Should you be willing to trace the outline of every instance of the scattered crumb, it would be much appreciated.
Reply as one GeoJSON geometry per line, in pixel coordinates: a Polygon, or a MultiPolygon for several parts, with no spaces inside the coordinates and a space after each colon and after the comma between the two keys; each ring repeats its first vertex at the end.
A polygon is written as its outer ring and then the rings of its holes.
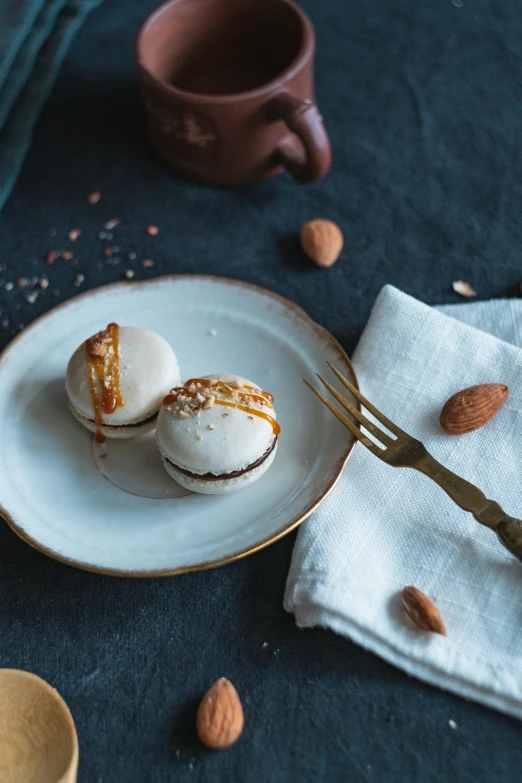
{"type": "Polygon", "coordinates": [[[48,288],[49,284],[49,280],[46,278],[42,278],[40,282],[40,287],[44,290],[46,290],[48,288]]]}
{"type": "Polygon", "coordinates": [[[254,417],[252,416],[248,416],[248,419],[253,420],[254,417]]]}
{"type": "Polygon", "coordinates": [[[97,204],[100,200],[101,196],[101,192],[97,191],[95,191],[88,194],[87,199],[88,203],[92,205],[97,204]]]}
{"type": "Polygon", "coordinates": [[[104,228],[110,231],[120,224],[121,220],[116,218],[110,220],[105,223],[104,228]]]}
{"type": "Polygon", "coordinates": [[[198,441],[202,441],[203,439],[203,435],[199,434],[196,436],[198,441]]]}
{"type": "Polygon", "coordinates": [[[458,726],[456,722],[452,719],[451,719],[448,721],[450,728],[454,730],[458,728],[458,726]]]}
{"type": "Polygon", "coordinates": [[[104,453],[100,455],[101,459],[103,459],[107,458],[108,454],[106,453],[104,453]]]}
{"type": "Polygon", "coordinates": [[[98,238],[103,240],[107,238],[107,232],[103,231],[100,231],[98,234],[98,238]]]}
{"type": "Polygon", "coordinates": [[[228,413],[224,413],[223,415],[222,413],[222,417],[224,417],[224,418],[229,416],[229,415],[228,413]]]}
{"type": "Polygon", "coordinates": [[[72,260],[73,256],[73,253],[69,251],[62,251],[61,254],[61,258],[68,261],[68,260],[72,260]]]}
{"type": "Polygon", "coordinates": [[[476,296],[476,291],[466,282],[461,280],[457,280],[452,283],[452,287],[455,292],[462,296],[467,297],[471,297],[476,296]]]}
{"type": "Polygon", "coordinates": [[[6,291],[10,291],[14,288],[14,284],[12,282],[8,282],[7,284],[6,282],[5,289],[6,291]]]}
{"type": "Polygon", "coordinates": [[[37,292],[35,292],[27,294],[26,299],[29,304],[34,304],[36,300],[38,295],[37,292]]]}
{"type": "Polygon", "coordinates": [[[264,642],[262,646],[262,649],[266,649],[268,646],[268,642],[264,642]]]}
{"type": "Polygon", "coordinates": [[[131,279],[133,278],[135,274],[133,270],[129,269],[125,271],[125,276],[127,279],[131,279]]]}
{"type": "MultiPolygon", "coordinates": [[[[149,268],[154,266],[154,261],[150,259],[144,259],[142,262],[143,267],[149,268]]],[[[130,253],[129,256],[130,258],[130,253]]]]}
{"type": "Polygon", "coordinates": [[[159,232],[159,228],[157,226],[153,225],[149,225],[146,229],[147,233],[152,236],[156,236],[159,232]]]}
{"type": "Polygon", "coordinates": [[[215,426],[211,424],[209,425],[208,425],[207,429],[213,431],[215,428],[215,426]]]}
{"type": "Polygon", "coordinates": [[[189,413],[183,410],[181,410],[180,412],[179,410],[178,417],[181,418],[185,418],[183,419],[189,418],[189,413]]]}
{"type": "Polygon", "coordinates": [[[80,235],[81,234],[81,230],[77,229],[73,229],[68,233],[68,237],[70,241],[76,241],[80,235]]]}
{"type": "Polygon", "coordinates": [[[106,257],[108,257],[112,256],[113,252],[112,248],[108,247],[106,247],[103,252],[106,257]]]}
{"type": "Polygon", "coordinates": [[[130,252],[128,255],[129,260],[135,260],[137,256],[136,252],[130,252]]]}
{"type": "Polygon", "coordinates": [[[28,282],[27,278],[18,278],[17,281],[17,285],[18,287],[22,287],[26,286],[28,282]]]}
{"type": "Polygon", "coordinates": [[[208,333],[209,335],[213,337],[217,335],[217,331],[214,329],[210,329],[208,333]]]}
{"type": "Polygon", "coordinates": [[[74,286],[77,287],[78,287],[84,282],[85,278],[83,274],[79,273],[74,281],[74,286]]]}
{"type": "Polygon", "coordinates": [[[48,264],[52,264],[56,260],[57,254],[55,250],[50,250],[46,255],[45,260],[48,264]]]}

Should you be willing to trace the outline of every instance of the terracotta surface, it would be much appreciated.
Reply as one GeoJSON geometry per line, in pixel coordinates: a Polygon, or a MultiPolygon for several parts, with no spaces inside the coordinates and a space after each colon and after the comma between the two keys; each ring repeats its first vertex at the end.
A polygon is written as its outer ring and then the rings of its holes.
{"type": "Polygon", "coordinates": [[[136,41],[136,54],[148,119],[149,134],[152,145],[163,161],[188,177],[214,185],[238,185],[271,177],[286,168],[301,182],[311,182],[325,175],[330,168],[331,156],[329,141],[314,100],[313,87],[314,32],[309,19],[297,5],[288,0],[172,0],[156,10],[143,24],[136,41]]]}

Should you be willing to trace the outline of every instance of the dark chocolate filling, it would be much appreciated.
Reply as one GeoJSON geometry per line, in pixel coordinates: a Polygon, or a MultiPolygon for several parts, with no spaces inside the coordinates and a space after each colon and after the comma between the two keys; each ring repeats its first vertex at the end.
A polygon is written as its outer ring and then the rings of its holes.
{"type": "Polygon", "coordinates": [[[180,467],[167,458],[167,460],[176,470],[189,477],[209,481],[213,481],[230,479],[238,477],[258,467],[265,462],[274,449],[277,442],[277,436],[266,452],[260,458],[243,469],[218,475],[212,473],[200,474],[196,474],[180,467]]]}
{"type": "MultiPolygon", "coordinates": [[[[123,428],[138,427],[149,423],[153,421],[158,417],[158,413],[154,413],[154,414],[143,420],[130,424],[119,424],[113,425],[102,422],[101,428],[113,428],[118,429],[123,428]]],[[[87,420],[93,424],[95,424],[94,419],[89,419],[87,420]]]]}

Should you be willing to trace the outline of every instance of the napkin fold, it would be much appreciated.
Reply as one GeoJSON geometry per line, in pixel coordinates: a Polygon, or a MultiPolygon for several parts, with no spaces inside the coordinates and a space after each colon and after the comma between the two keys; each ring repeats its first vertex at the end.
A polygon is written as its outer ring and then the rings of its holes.
{"type": "Polygon", "coordinates": [[[0,209],[2,208],[14,184],[31,141],[33,129],[41,109],[51,90],[61,64],[72,40],[90,10],[102,0],[4,0],[0,5],[0,209]]]}
{"type": "MultiPolygon", "coordinates": [[[[522,719],[522,565],[501,546],[494,533],[478,524],[471,515],[459,509],[436,484],[414,470],[389,468],[359,444],[335,490],[299,531],[285,591],[285,609],[295,613],[297,624],[303,627],[324,626],[346,636],[417,678],[522,719]],[[399,592],[410,583],[424,592],[437,604],[447,628],[447,638],[415,629],[400,606],[399,592]]],[[[488,497],[498,501],[508,514],[522,518],[522,301],[507,300],[431,308],[388,285],[380,293],[353,358],[362,393],[395,422],[423,442],[434,457],[456,473],[476,484],[488,497]],[[442,405],[457,390],[488,381],[508,384],[511,395],[499,414],[484,429],[459,437],[446,436],[437,422],[442,405]]]]}

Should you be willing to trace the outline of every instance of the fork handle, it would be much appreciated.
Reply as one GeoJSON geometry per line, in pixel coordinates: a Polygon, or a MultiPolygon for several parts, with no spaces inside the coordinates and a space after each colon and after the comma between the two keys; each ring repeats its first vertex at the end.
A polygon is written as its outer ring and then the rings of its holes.
{"type": "Polygon", "coordinates": [[[482,491],[472,484],[446,468],[427,452],[416,463],[414,467],[437,483],[459,507],[471,513],[479,523],[495,531],[502,544],[516,557],[522,561],[522,521],[507,515],[498,503],[487,498],[482,491]]]}

